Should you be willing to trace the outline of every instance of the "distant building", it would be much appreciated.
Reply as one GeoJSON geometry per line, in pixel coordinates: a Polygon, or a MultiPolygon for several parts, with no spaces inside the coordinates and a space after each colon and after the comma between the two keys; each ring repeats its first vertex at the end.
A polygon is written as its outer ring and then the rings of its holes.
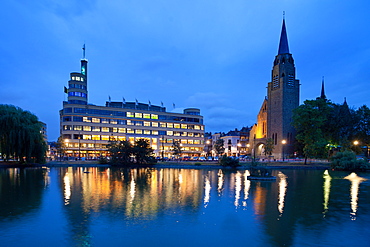
{"type": "Polygon", "coordinates": [[[99,106],[88,103],[87,76],[87,59],[83,58],[81,61],[81,72],[76,72],[70,73],[70,79],[68,83],[68,88],[63,89],[68,95],[68,100],[63,102],[63,108],[60,112],[60,133],[65,145],[65,155],[69,157],[88,159],[93,159],[103,156],[108,156],[107,145],[110,141],[121,141],[126,140],[132,143],[139,139],[143,139],[148,140],[156,155],[162,157],[169,157],[173,156],[173,151],[172,146],[175,140],[181,142],[182,156],[200,156],[204,148],[204,129],[203,118],[200,114],[200,110],[196,108],[190,108],[183,110],[183,113],[167,112],[165,107],[152,105],[150,102],[147,104],[137,102],[125,102],[124,98],[121,102],[113,102],[109,99],[104,106],[99,106]]]}
{"type": "Polygon", "coordinates": [[[274,144],[274,148],[272,154],[275,158],[281,158],[283,153],[288,154],[292,153],[295,139],[295,130],[292,125],[293,117],[293,110],[299,106],[299,99],[300,87],[299,80],[296,79],[294,60],[292,56],[289,52],[288,40],[286,31],[285,20],[283,21],[278,52],[275,58],[273,65],[271,82],[268,83],[267,92],[267,96],[264,101],[257,117],[257,124],[254,125],[251,131],[250,140],[250,144],[253,151],[253,155],[259,156],[264,155],[263,151],[266,144],[266,139],[271,138],[274,144]]]}

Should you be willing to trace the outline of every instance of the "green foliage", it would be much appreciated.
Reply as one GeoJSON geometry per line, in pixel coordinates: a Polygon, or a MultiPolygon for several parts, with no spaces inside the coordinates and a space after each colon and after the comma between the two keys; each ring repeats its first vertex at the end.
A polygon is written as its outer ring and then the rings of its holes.
{"type": "Polygon", "coordinates": [[[181,145],[179,141],[175,141],[174,139],[172,146],[173,150],[173,154],[176,156],[177,156],[181,155],[182,151],[181,145]]]}
{"type": "Polygon", "coordinates": [[[126,165],[135,163],[140,165],[143,164],[152,164],[156,162],[153,156],[153,151],[148,141],[143,139],[138,139],[133,146],[129,141],[112,142],[107,146],[111,156],[110,162],[114,164],[124,164],[126,165]]]}
{"type": "Polygon", "coordinates": [[[224,154],[220,160],[220,164],[223,166],[228,167],[226,166],[235,167],[240,166],[239,161],[237,158],[229,157],[225,155],[224,154]]]}
{"type": "Polygon", "coordinates": [[[366,160],[362,159],[358,160],[355,153],[351,151],[347,150],[343,152],[338,152],[337,154],[332,157],[331,162],[332,160],[331,167],[332,169],[341,170],[352,171],[356,171],[370,169],[370,165],[369,164],[366,160]]]}
{"type": "Polygon", "coordinates": [[[272,154],[274,147],[274,140],[272,138],[268,138],[266,141],[265,150],[265,155],[272,155],[272,154]]]}
{"type": "Polygon", "coordinates": [[[200,166],[202,164],[199,162],[194,163],[195,166],[200,166]]]}
{"type": "Polygon", "coordinates": [[[27,111],[22,110],[21,108],[10,105],[0,105],[0,151],[4,160],[7,161],[12,158],[18,159],[22,162],[32,163],[30,162],[44,163],[47,146],[41,133],[42,125],[38,120],[38,118],[33,114],[27,111]]]}
{"type": "Polygon", "coordinates": [[[224,140],[222,139],[218,139],[215,143],[213,147],[214,150],[217,155],[218,156],[219,156],[223,153],[224,153],[225,148],[224,147],[224,140]]]}
{"type": "Polygon", "coordinates": [[[365,105],[359,108],[356,112],[356,121],[357,119],[355,126],[356,136],[355,138],[361,141],[361,143],[367,145],[365,146],[370,146],[370,109],[365,105]]]}

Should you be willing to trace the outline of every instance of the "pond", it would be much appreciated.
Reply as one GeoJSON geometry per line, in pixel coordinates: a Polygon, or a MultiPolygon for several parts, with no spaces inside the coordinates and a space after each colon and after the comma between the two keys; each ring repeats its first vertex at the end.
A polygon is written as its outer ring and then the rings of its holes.
{"type": "Polygon", "coordinates": [[[237,246],[369,246],[370,218],[370,173],[350,173],[319,170],[274,170],[272,174],[278,177],[276,181],[248,181],[249,170],[149,168],[126,169],[122,168],[72,167],[48,168],[14,168],[0,169],[0,245],[7,246],[237,246]]]}

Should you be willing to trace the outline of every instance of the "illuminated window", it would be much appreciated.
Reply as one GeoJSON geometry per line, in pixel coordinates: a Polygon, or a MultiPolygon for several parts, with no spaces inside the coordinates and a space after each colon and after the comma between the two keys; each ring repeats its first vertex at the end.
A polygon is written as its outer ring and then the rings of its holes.
{"type": "Polygon", "coordinates": [[[109,129],[111,129],[111,132],[113,132],[117,133],[118,132],[118,128],[113,127],[109,129]]]}
{"type": "Polygon", "coordinates": [[[135,118],[142,118],[142,113],[135,113],[135,118]]]}
{"type": "Polygon", "coordinates": [[[135,125],[138,126],[143,126],[143,121],[135,121],[135,125]]]}
{"type": "Polygon", "coordinates": [[[118,136],[118,140],[121,141],[125,141],[126,139],[126,137],[124,136],[118,136]]]}
{"type": "Polygon", "coordinates": [[[173,135],[173,131],[167,131],[167,135],[173,136],[171,135],[173,135]]]}
{"type": "Polygon", "coordinates": [[[144,130],[144,134],[149,135],[151,134],[151,131],[149,130],[144,130]]]}
{"type": "Polygon", "coordinates": [[[156,144],[157,143],[157,139],[155,138],[153,138],[151,139],[153,144],[156,144]]]}
{"type": "Polygon", "coordinates": [[[174,134],[174,136],[180,136],[181,135],[180,132],[175,131],[174,134]]]}
{"type": "Polygon", "coordinates": [[[169,128],[173,128],[173,123],[167,123],[167,127],[169,128]]]}
{"type": "Polygon", "coordinates": [[[187,124],[181,124],[181,128],[183,129],[187,129],[187,124]]]}
{"type": "Polygon", "coordinates": [[[201,130],[204,130],[204,126],[201,126],[201,130]]]}
{"type": "Polygon", "coordinates": [[[181,143],[183,144],[187,144],[188,143],[187,139],[181,139],[181,143]]]}
{"type": "Polygon", "coordinates": [[[127,125],[134,125],[134,121],[130,120],[127,120],[127,125]]]}
{"type": "Polygon", "coordinates": [[[116,119],[111,119],[110,122],[110,124],[117,124],[118,123],[116,119]]]}
{"type": "Polygon", "coordinates": [[[134,130],[129,128],[127,128],[127,133],[129,133],[133,134],[134,132],[134,130]]]}
{"type": "Polygon", "coordinates": [[[144,126],[149,127],[151,126],[150,122],[144,121],[144,126]]]}
{"type": "Polygon", "coordinates": [[[107,127],[102,127],[101,130],[103,132],[109,132],[109,128],[107,127]]]}
{"type": "Polygon", "coordinates": [[[88,145],[89,148],[93,148],[94,146],[94,144],[90,143],[88,145]]]}
{"type": "Polygon", "coordinates": [[[187,132],[182,132],[181,136],[187,136],[187,132]]]}
{"type": "Polygon", "coordinates": [[[126,133],[126,129],[124,128],[118,128],[118,133],[126,133]]]}
{"type": "Polygon", "coordinates": [[[154,114],[151,114],[151,119],[158,119],[158,115],[154,114]]]}
{"type": "Polygon", "coordinates": [[[100,119],[98,118],[92,118],[92,122],[95,123],[100,123],[100,119]]]}
{"type": "Polygon", "coordinates": [[[83,130],[86,131],[91,131],[92,130],[91,126],[83,126],[83,130]]]}
{"type": "Polygon", "coordinates": [[[192,143],[196,144],[200,144],[200,140],[194,140],[194,142],[192,143]]]}
{"type": "Polygon", "coordinates": [[[109,141],[109,135],[102,135],[101,138],[101,140],[104,140],[109,141]]]}
{"type": "Polygon", "coordinates": [[[150,114],[144,113],[143,116],[143,118],[150,119],[150,114]]]}
{"type": "Polygon", "coordinates": [[[75,80],[75,78],[76,77],[72,76],[72,80],[75,80]]]}
{"type": "Polygon", "coordinates": [[[200,130],[200,126],[198,125],[194,125],[194,129],[196,130],[200,130]]]}
{"type": "Polygon", "coordinates": [[[75,125],[74,127],[74,131],[75,130],[81,131],[82,130],[82,126],[78,125],[75,125]]]}
{"type": "Polygon", "coordinates": [[[194,133],[194,137],[200,137],[200,133],[194,133]]]}
{"type": "Polygon", "coordinates": [[[100,127],[94,126],[92,126],[92,131],[100,131],[100,127]]]}
{"type": "Polygon", "coordinates": [[[153,130],[152,133],[152,135],[158,135],[158,131],[153,130]]]}
{"type": "Polygon", "coordinates": [[[76,81],[80,81],[80,77],[76,77],[76,79],[75,77],[76,81]]]}
{"type": "Polygon", "coordinates": [[[91,140],[92,138],[92,136],[90,135],[83,135],[83,139],[86,140],[91,140]]]}
{"type": "Polygon", "coordinates": [[[83,122],[91,122],[92,120],[92,118],[90,117],[83,117],[83,122]]]}
{"type": "Polygon", "coordinates": [[[142,134],[142,130],[140,129],[136,129],[135,133],[138,134],[142,134]]]}
{"type": "Polygon", "coordinates": [[[72,126],[70,125],[63,125],[63,130],[72,130],[72,126]]]}
{"type": "Polygon", "coordinates": [[[193,140],[188,140],[188,144],[193,144],[193,140]]]}
{"type": "Polygon", "coordinates": [[[84,78],[81,77],[81,79],[80,77],[81,81],[84,81],[84,78]]]}
{"type": "Polygon", "coordinates": [[[165,128],[166,128],[166,123],[160,122],[160,127],[165,128]]]}
{"type": "Polygon", "coordinates": [[[101,120],[101,124],[102,123],[108,124],[109,123],[109,119],[106,119],[102,118],[101,120]]]}
{"type": "Polygon", "coordinates": [[[131,112],[127,112],[127,117],[135,117],[134,113],[131,112]]]}
{"type": "Polygon", "coordinates": [[[174,128],[180,128],[180,124],[174,124],[174,128]]]}
{"type": "Polygon", "coordinates": [[[158,122],[152,122],[152,127],[158,127],[158,122]]]}
{"type": "Polygon", "coordinates": [[[188,132],[188,136],[191,137],[195,136],[194,135],[192,132],[188,132]]]}

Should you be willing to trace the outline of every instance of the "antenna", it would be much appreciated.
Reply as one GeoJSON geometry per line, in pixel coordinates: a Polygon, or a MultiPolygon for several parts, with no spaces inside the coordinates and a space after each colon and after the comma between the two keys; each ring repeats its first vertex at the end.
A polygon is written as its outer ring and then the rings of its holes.
{"type": "Polygon", "coordinates": [[[83,59],[85,59],[85,44],[84,44],[82,49],[83,51],[83,59]]]}
{"type": "Polygon", "coordinates": [[[283,18],[285,21],[285,11],[283,11],[283,18]]]}

